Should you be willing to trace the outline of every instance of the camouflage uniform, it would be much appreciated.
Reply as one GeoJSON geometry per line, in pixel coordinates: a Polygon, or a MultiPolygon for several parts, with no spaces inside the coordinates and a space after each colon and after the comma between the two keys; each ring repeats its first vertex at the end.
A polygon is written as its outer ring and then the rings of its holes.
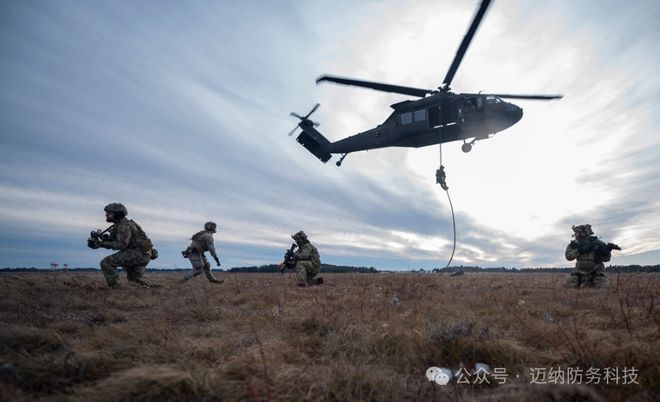
{"type": "Polygon", "coordinates": [[[215,248],[213,235],[216,231],[216,224],[208,221],[205,225],[205,230],[199,232],[192,236],[190,246],[182,254],[191,261],[193,270],[182,278],[181,282],[185,282],[196,276],[200,275],[203,271],[206,277],[210,282],[217,283],[224,282],[215,278],[212,274],[211,269],[211,265],[204,253],[208,251],[216,261],[218,266],[221,266],[215,248]]]}
{"type": "Polygon", "coordinates": [[[121,212],[121,218],[116,220],[109,234],[109,239],[99,241],[96,248],[101,247],[119,251],[101,259],[100,266],[109,287],[119,287],[119,276],[117,268],[122,267],[127,271],[127,280],[144,286],[155,287],[161,286],[143,278],[144,271],[147,265],[152,258],[152,248],[151,243],[137,223],[125,217],[126,209],[122,204],[114,203],[105,207],[106,212],[121,212]]]}
{"type": "Polygon", "coordinates": [[[571,261],[576,260],[576,271],[570,275],[567,281],[568,286],[578,287],[583,284],[598,288],[610,288],[610,282],[603,272],[605,267],[603,262],[608,262],[611,258],[611,250],[608,245],[594,236],[590,225],[585,225],[573,226],[575,241],[572,241],[567,247],[565,253],[567,260],[571,261]]]}
{"type": "Polygon", "coordinates": [[[295,251],[294,255],[296,263],[295,266],[297,285],[300,286],[305,286],[323,283],[321,278],[314,279],[320,273],[321,265],[320,256],[316,247],[310,243],[305,233],[301,231],[291,236],[296,242],[299,248],[295,251]]]}

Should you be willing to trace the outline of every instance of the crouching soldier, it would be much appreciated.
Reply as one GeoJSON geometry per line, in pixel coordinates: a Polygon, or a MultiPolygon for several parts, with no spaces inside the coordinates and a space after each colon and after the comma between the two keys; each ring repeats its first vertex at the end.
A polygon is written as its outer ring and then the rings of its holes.
{"type": "Polygon", "coordinates": [[[182,278],[181,283],[185,282],[194,277],[200,275],[203,271],[207,279],[213,283],[221,283],[225,281],[219,280],[214,277],[211,271],[211,265],[204,253],[208,251],[214,259],[218,267],[221,265],[215,249],[213,235],[216,231],[217,225],[213,222],[207,222],[204,226],[204,230],[196,233],[192,237],[190,246],[182,252],[182,255],[190,260],[193,270],[182,278]]]}
{"type": "Polygon", "coordinates": [[[104,276],[109,287],[114,288],[120,287],[117,267],[123,267],[126,271],[128,281],[149,287],[160,287],[161,285],[151,282],[143,277],[144,271],[150,260],[157,258],[157,251],[153,248],[153,244],[139,225],[135,222],[126,218],[127,210],[122,203],[111,203],[104,207],[107,222],[114,224],[104,231],[92,232],[92,236],[88,240],[88,246],[93,249],[104,248],[118,251],[102,259],[100,265],[104,276]]]}
{"type": "Polygon", "coordinates": [[[605,243],[592,234],[594,234],[589,224],[572,226],[575,240],[571,241],[567,247],[565,253],[567,260],[571,261],[576,260],[576,271],[570,275],[567,284],[569,286],[579,287],[583,285],[598,288],[610,288],[610,281],[603,272],[605,267],[603,262],[608,262],[611,258],[611,252],[613,249],[620,250],[621,248],[615,244],[611,243],[605,243]]]}
{"type": "Polygon", "coordinates": [[[293,253],[294,268],[296,272],[296,276],[297,286],[303,287],[313,285],[319,285],[323,284],[323,277],[314,278],[320,273],[321,265],[319,252],[315,246],[309,241],[307,236],[303,231],[299,231],[291,236],[299,248],[293,253]]]}

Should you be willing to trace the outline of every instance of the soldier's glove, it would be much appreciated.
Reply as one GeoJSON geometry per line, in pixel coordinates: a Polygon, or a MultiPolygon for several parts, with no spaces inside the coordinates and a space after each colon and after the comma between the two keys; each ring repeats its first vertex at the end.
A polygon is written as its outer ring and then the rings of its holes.
{"type": "Polygon", "coordinates": [[[213,257],[216,262],[217,266],[220,267],[221,265],[219,258],[216,256],[213,257]]]}
{"type": "Polygon", "coordinates": [[[90,238],[89,240],[88,238],[87,244],[89,248],[96,249],[100,248],[100,240],[92,238],[90,238]]]}
{"type": "Polygon", "coordinates": [[[112,243],[111,241],[101,240],[103,241],[100,241],[99,245],[104,248],[111,249],[113,248],[112,243]]]}

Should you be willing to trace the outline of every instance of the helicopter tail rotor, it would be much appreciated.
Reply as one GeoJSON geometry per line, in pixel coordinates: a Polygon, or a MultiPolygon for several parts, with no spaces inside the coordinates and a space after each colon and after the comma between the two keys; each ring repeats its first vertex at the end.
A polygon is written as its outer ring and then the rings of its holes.
{"type": "Polygon", "coordinates": [[[302,124],[307,124],[311,123],[314,127],[316,127],[320,126],[320,123],[310,120],[309,117],[312,114],[319,108],[320,104],[316,102],[316,105],[304,116],[302,116],[294,112],[290,112],[290,116],[298,118],[301,122],[292,130],[287,135],[292,136],[300,126],[302,124]]]}

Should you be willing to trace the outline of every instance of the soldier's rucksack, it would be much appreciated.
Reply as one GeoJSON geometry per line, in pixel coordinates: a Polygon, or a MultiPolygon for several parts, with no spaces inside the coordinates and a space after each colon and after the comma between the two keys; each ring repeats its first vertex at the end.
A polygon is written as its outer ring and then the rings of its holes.
{"type": "Polygon", "coordinates": [[[192,251],[198,253],[203,253],[206,249],[206,248],[204,244],[206,243],[201,241],[203,235],[204,235],[209,232],[205,230],[203,230],[194,234],[191,238],[192,241],[190,246],[188,247],[187,251],[192,251]]]}
{"type": "MultiPolygon", "coordinates": [[[[131,220],[131,221],[135,226],[137,230],[136,230],[134,243],[136,247],[144,252],[152,252],[153,244],[146,234],[139,225],[135,221],[131,220]]],[[[154,254],[156,253],[151,253],[154,254]]]]}
{"type": "Polygon", "coordinates": [[[191,238],[192,241],[198,241],[201,237],[201,236],[207,232],[206,230],[202,230],[204,231],[200,231],[194,234],[191,238]]]}

